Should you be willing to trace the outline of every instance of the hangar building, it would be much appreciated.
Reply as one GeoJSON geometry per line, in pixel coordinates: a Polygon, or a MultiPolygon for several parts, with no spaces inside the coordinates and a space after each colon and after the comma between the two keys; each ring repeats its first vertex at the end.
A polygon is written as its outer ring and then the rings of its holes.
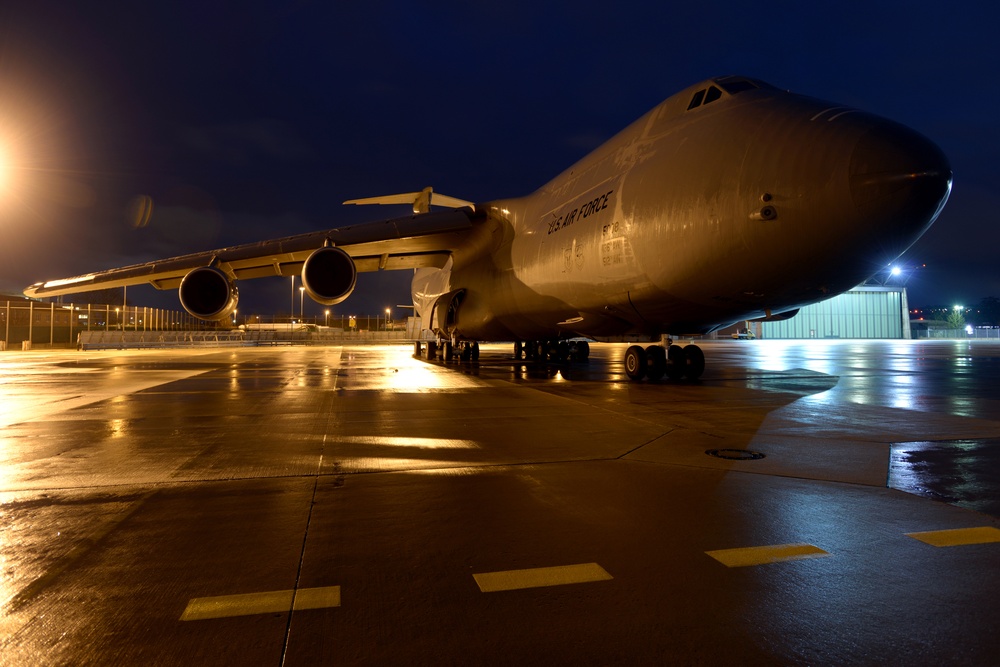
{"type": "Polygon", "coordinates": [[[863,339],[910,339],[911,333],[907,299],[905,287],[864,285],[832,298],[803,308],[793,317],[785,321],[757,323],[752,329],[757,336],[766,339],[805,339],[840,338],[863,339]]]}

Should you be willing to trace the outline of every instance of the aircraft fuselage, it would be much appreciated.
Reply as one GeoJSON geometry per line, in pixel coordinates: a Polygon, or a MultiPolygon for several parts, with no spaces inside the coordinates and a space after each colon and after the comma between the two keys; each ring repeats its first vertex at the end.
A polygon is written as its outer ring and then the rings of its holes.
{"type": "Polygon", "coordinates": [[[671,97],[531,195],[476,206],[487,219],[444,269],[420,269],[414,277],[414,298],[426,319],[436,296],[462,290],[448,318],[439,312],[440,334],[469,339],[539,339],[583,335],[595,337],[703,333],[739,320],[777,315],[843,292],[880,270],[914,243],[938,215],[950,192],[951,174],[947,160],[936,146],[912,130],[873,115],[734,78],[705,81],[671,97]],[[735,81],[740,89],[731,95],[725,87],[735,81]]]}

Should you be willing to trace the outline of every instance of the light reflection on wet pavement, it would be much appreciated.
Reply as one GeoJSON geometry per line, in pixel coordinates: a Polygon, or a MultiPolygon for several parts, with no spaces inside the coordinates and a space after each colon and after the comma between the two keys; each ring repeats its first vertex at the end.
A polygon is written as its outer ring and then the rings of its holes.
{"type": "Polygon", "coordinates": [[[4,353],[0,361],[0,664],[320,664],[339,663],[532,664],[536,662],[766,664],[987,664],[999,653],[997,543],[937,549],[906,536],[913,532],[997,527],[1000,435],[1000,345],[963,342],[704,342],[709,367],[699,383],[631,383],[624,378],[621,345],[594,345],[589,363],[539,365],[512,360],[509,346],[484,346],[479,364],[434,364],[412,359],[409,346],[119,352],[4,353]],[[605,572],[610,579],[486,594],[476,586],[473,573],[564,572],[563,567],[605,572]],[[767,547],[783,552],[823,553],[825,557],[729,570],[706,553],[767,547]],[[212,620],[181,621],[191,600],[251,600],[253,611],[212,620]],[[292,601],[294,591],[323,596],[322,608],[268,606],[274,599],[292,601]],[[705,455],[720,449],[763,453],[757,460],[728,460],[705,455]]]}
{"type": "Polygon", "coordinates": [[[933,441],[899,443],[893,444],[888,483],[890,487],[1000,517],[1000,439],[933,441]]]}

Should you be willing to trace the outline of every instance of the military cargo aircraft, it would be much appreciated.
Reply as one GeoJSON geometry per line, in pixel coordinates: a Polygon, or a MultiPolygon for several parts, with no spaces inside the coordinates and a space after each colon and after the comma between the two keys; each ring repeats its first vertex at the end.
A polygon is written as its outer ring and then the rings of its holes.
{"type": "Polygon", "coordinates": [[[24,293],[34,298],[146,283],[160,289],[178,289],[181,305],[194,316],[206,320],[227,318],[238,305],[237,281],[270,276],[301,276],[306,294],[323,305],[339,304],[353,292],[358,272],[413,269],[413,305],[438,340],[417,351],[431,355],[477,357],[479,341],[515,340],[515,354],[542,359],[587,358],[588,344],[580,339],[658,342],[649,346],[631,345],[625,353],[625,369],[631,379],[698,378],[704,369],[704,355],[696,345],[673,345],[671,335],[708,333],[738,321],[788,318],[802,307],[846,291],[882,269],[915,242],[939,215],[951,191],[952,172],[945,154],[925,137],[899,124],[862,111],[784,91],[756,79],[730,75],[703,81],[670,97],[536,191],[523,197],[475,203],[437,194],[432,191],[346,201],[351,204],[411,204],[411,215],[220,249],[32,285],[24,293]]]}

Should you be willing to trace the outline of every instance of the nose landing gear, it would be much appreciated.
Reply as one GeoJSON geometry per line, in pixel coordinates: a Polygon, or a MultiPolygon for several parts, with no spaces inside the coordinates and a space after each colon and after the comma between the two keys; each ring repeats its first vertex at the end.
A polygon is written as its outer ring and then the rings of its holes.
{"type": "Polygon", "coordinates": [[[652,381],[657,381],[665,375],[672,380],[688,379],[695,380],[701,376],[705,367],[705,360],[703,351],[696,345],[679,346],[671,344],[666,347],[659,345],[652,345],[644,349],[637,345],[630,346],[625,352],[624,363],[626,375],[632,380],[637,381],[646,378],[652,381]]]}

